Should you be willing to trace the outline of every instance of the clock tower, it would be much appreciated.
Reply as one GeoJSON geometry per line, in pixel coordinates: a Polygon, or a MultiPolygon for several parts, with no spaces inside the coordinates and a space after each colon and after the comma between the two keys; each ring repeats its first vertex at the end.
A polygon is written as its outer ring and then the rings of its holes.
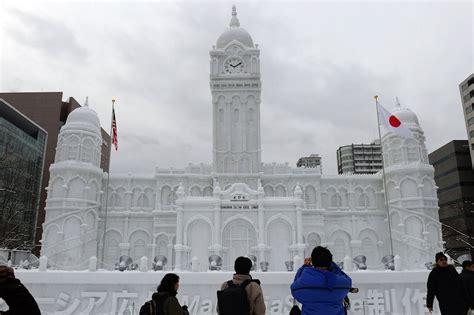
{"type": "Polygon", "coordinates": [[[210,52],[210,84],[213,106],[213,161],[214,171],[220,173],[257,173],[261,171],[260,109],[261,84],[260,77],[259,52],[258,45],[254,45],[253,41],[249,33],[241,27],[238,19],[235,6],[233,6],[230,26],[219,37],[216,44],[210,52]]]}

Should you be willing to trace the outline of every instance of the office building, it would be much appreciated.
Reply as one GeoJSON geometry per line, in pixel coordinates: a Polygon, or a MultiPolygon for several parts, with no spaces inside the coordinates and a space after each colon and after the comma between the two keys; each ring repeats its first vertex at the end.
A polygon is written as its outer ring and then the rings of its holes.
{"type": "Polygon", "coordinates": [[[340,147],[337,150],[337,154],[338,174],[372,174],[376,173],[382,169],[382,158],[380,142],[379,140],[375,140],[369,144],[353,144],[340,147]]]}
{"type": "Polygon", "coordinates": [[[38,210],[42,175],[47,142],[47,132],[37,124],[32,121],[6,102],[0,98],[0,248],[31,250],[34,245],[35,227],[38,210]]]}
{"type": "Polygon", "coordinates": [[[474,105],[474,74],[472,74],[464,80],[459,86],[464,114],[468,140],[469,144],[470,158],[472,167],[474,167],[474,105]]]}
{"type": "Polygon", "coordinates": [[[312,154],[308,157],[303,157],[299,158],[296,165],[299,169],[301,167],[308,168],[316,168],[321,166],[321,157],[317,154],[312,154]]]}
{"type": "MultiPolygon", "coordinates": [[[[439,214],[440,222],[444,224],[442,230],[446,248],[453,258],[459,257],[460,255],[468,253],[470,248],[469,244],[474,245],[474,241],[467,236],[474,236],[474,173],[471,165],[470,144],[465,140],[453,140],[429,154],[429,160],[435,169],[434,178],[438,187],[437,194],[439,201],[439,214]]],[[[474,252],[471,247],[471,254],[474,258],[474,252]]]]}

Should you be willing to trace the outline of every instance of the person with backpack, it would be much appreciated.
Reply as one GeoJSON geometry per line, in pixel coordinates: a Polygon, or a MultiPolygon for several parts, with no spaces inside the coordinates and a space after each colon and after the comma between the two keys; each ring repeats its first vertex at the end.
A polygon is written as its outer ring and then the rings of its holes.
{"type": "Polygon", "coordinates": [[[313,249],[311,256],[311,262],[305,259],[305,263],[297,272],[294,281],[291,286],[291,291],[294,298],[302,304],[302,315],[344,315],[344,311],[343,301],[351,289],[352,281],[332,260],[332,254],[327,248],[319,246],[313,249]]]}
{"type": "Polygon", "coordinates": [[[223,283],[220,291],[217,291],[218,302],[217,309],[217,313],[221,315],[264,315],[266,310],[264,300],[263,293],[258,279],[252,279],[250,272],[253,263],[249,258],[241,256],[236,259],[234,265],[235,274],[233,275],[233,279],[223,283]]]}
{"type": "Polygon", "coordinates": [[[152,295],[152,299],[148,301],[141,307],[139,315],[189,315],[186,305],[181,306],[178,301],[176,297],[179,286],[179,276],[173,273],[169,273],[164,276],[159,285],[156,292],[152,295]]]}

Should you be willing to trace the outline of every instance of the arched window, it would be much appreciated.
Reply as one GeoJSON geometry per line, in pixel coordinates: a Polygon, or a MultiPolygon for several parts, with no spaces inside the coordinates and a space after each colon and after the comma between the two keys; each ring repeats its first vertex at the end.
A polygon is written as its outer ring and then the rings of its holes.
{"type": "Polygon", "coordinates": [[[407,160],[410,161],[418,161],[418,148],[417,143],[416,141],[412,139],[408,139],[406,142],[407,148],[407,160]]]}
{"type": "Polygon", "coordinates": [[[310,257],[313,249],[321,244],[321,239],[319,235],[315,233],[310,233],[307,238],[306,243],[305,257],[310,257]]]}
{"type": "Polygon", "coordinates": [[[315,205],[316,203],[316,192],[314,187],[312,186],[307,186],[305,189],[305,201],[307,205],[315,205]]]}
{"type": "Polygon", "coordinates": [[[169,259],[172,257],[167,257],[168,255],[168,238],[164,235],[159,235],[161,236],[157,237],[156,242],[155,256],[162,255],[168,258],[168,263],[170,263],[169,259]]]}
{"type": "Polygon", "coordinates": [[[369,197],[364,193],[362,193],[359,197],[358,206],[361,207],[365,208],[369,206],[370,200],[369,202],[369,197]]]}
{"type": "Polygon", "coordinates": [[[418,238],[422,238],[423,224],[421,219],[412,215],[405,220],[406,234],[414,236],[418,238]]]}
{"type": "Polygon", "coordinates": [[[197,186],[193,186],[191,189],[191,196],[201,196],[201,189],[197,186]]]}
{"type": "Polygon", "coordinates": [[[206,187],[205,187],[203,191],[203,195],[206,197],[212,197],[213,195],[213,191],[212,187],[208,187],[210,186],[206,187]]]}
{"type": "Polygon", "coordinates": [[[161,190],[161,204],[164,205],[168,206],[172,204],[172,195],[170,187],[166,186],[163,186],[161,190]]]}
{"type": "Polygon", "coordinates": [[[339,208],[342,207],[342,200],[341,196],[337,193],[336,193],[331,196],[331,207],[335,207],[339,208]]]}
{"type": "Polygon", "coordinates": [[[234,109],[233,120],[233,122],[239,122],[239,109],[234,109]]]}
{"type": "Polygon", "coordinates": [[[248,116],[248,118],[249,122],[253,122],[255,119],[254,115],[255,115],[253,107],[252,109],[251,107],[248,111],[249,118],[248,116]]]}
{"type": "Polygon", "coordinates": [[[147,251],[146,248],[146,244],[144,240],[140,239],[139,238],[133,245],[133,249],[132,258],[134,262],[139,263],[140,258],[144,256],[146,256],[147,251]]]}
{"type": "Polygon", "coordinates": [[[223,233],[223,245],[229,249],[227,256],[225,260],[224,265],[233,266],[236,257],[249,255],[251,252],[251,248],[257,245],[256,242],[256,233],[254,228],[245,220],[238,219],[233,221],[226,226],[223,233]]]}
{"type": "Polygon", "coordinates": [[[68,137],[66,140],[66,159],[69,160],[78,160],[79,148],[79,139],[75,136],[71,136],[73,137],[68,137]]]}
{"type": "Polygon", "coordinates": [[[402,198],[418,197],[418,187],[417,182],[412,179],[405,179],[400,185],[401,195],[402,193],[402,198]]]}
{"type": "Polygon", "coordinates": [[[92,140],[90,139],[85,139],[82,146],[82,149],[81,156],[82,154],[81,161],[90,163],[94,163],[94,144],[92,140]]]}
{"type": "Polygon", "coordinates": [[[264,188],[264,192],[266,197],[274,197],[274,191],[272,187],[268,185],[267,184],[264,188]]]}
{"type": "Polygon", "coordinates": [[[219,111],[219,122],[224,122],[224,109],[220,108],[219,111]]]}
{"type": "Polygon", "coordinates": [[[334,241],[334,261],[338,262],[342,261],[345,256],[346,256],[345,243],[343,239],[339,238],[334,241]]]}
{"type": "Polygon", "coordinates": [[[286,190],[284,186],[280,185],[279,184],[276,188],[275,192],[275,196],[278,197],[286,197],[286,190]]]}
{"type": "Polygon", "coordinates": [[[392,142],[391,146],[392,164],[397,164],[403,162],[403,156],[401,148],[401,143],[399,139],[397,139],[392,142]]]}

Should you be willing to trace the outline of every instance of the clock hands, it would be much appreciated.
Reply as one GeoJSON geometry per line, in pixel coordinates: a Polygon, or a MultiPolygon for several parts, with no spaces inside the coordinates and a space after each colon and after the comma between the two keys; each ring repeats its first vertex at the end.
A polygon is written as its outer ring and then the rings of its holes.
{"type": "Polygon", "coordinates": [[[235,68],[243,63],[241,62],[240,62],[236,65],[234,65],[230,64],[231,67],[235,68]]]}

